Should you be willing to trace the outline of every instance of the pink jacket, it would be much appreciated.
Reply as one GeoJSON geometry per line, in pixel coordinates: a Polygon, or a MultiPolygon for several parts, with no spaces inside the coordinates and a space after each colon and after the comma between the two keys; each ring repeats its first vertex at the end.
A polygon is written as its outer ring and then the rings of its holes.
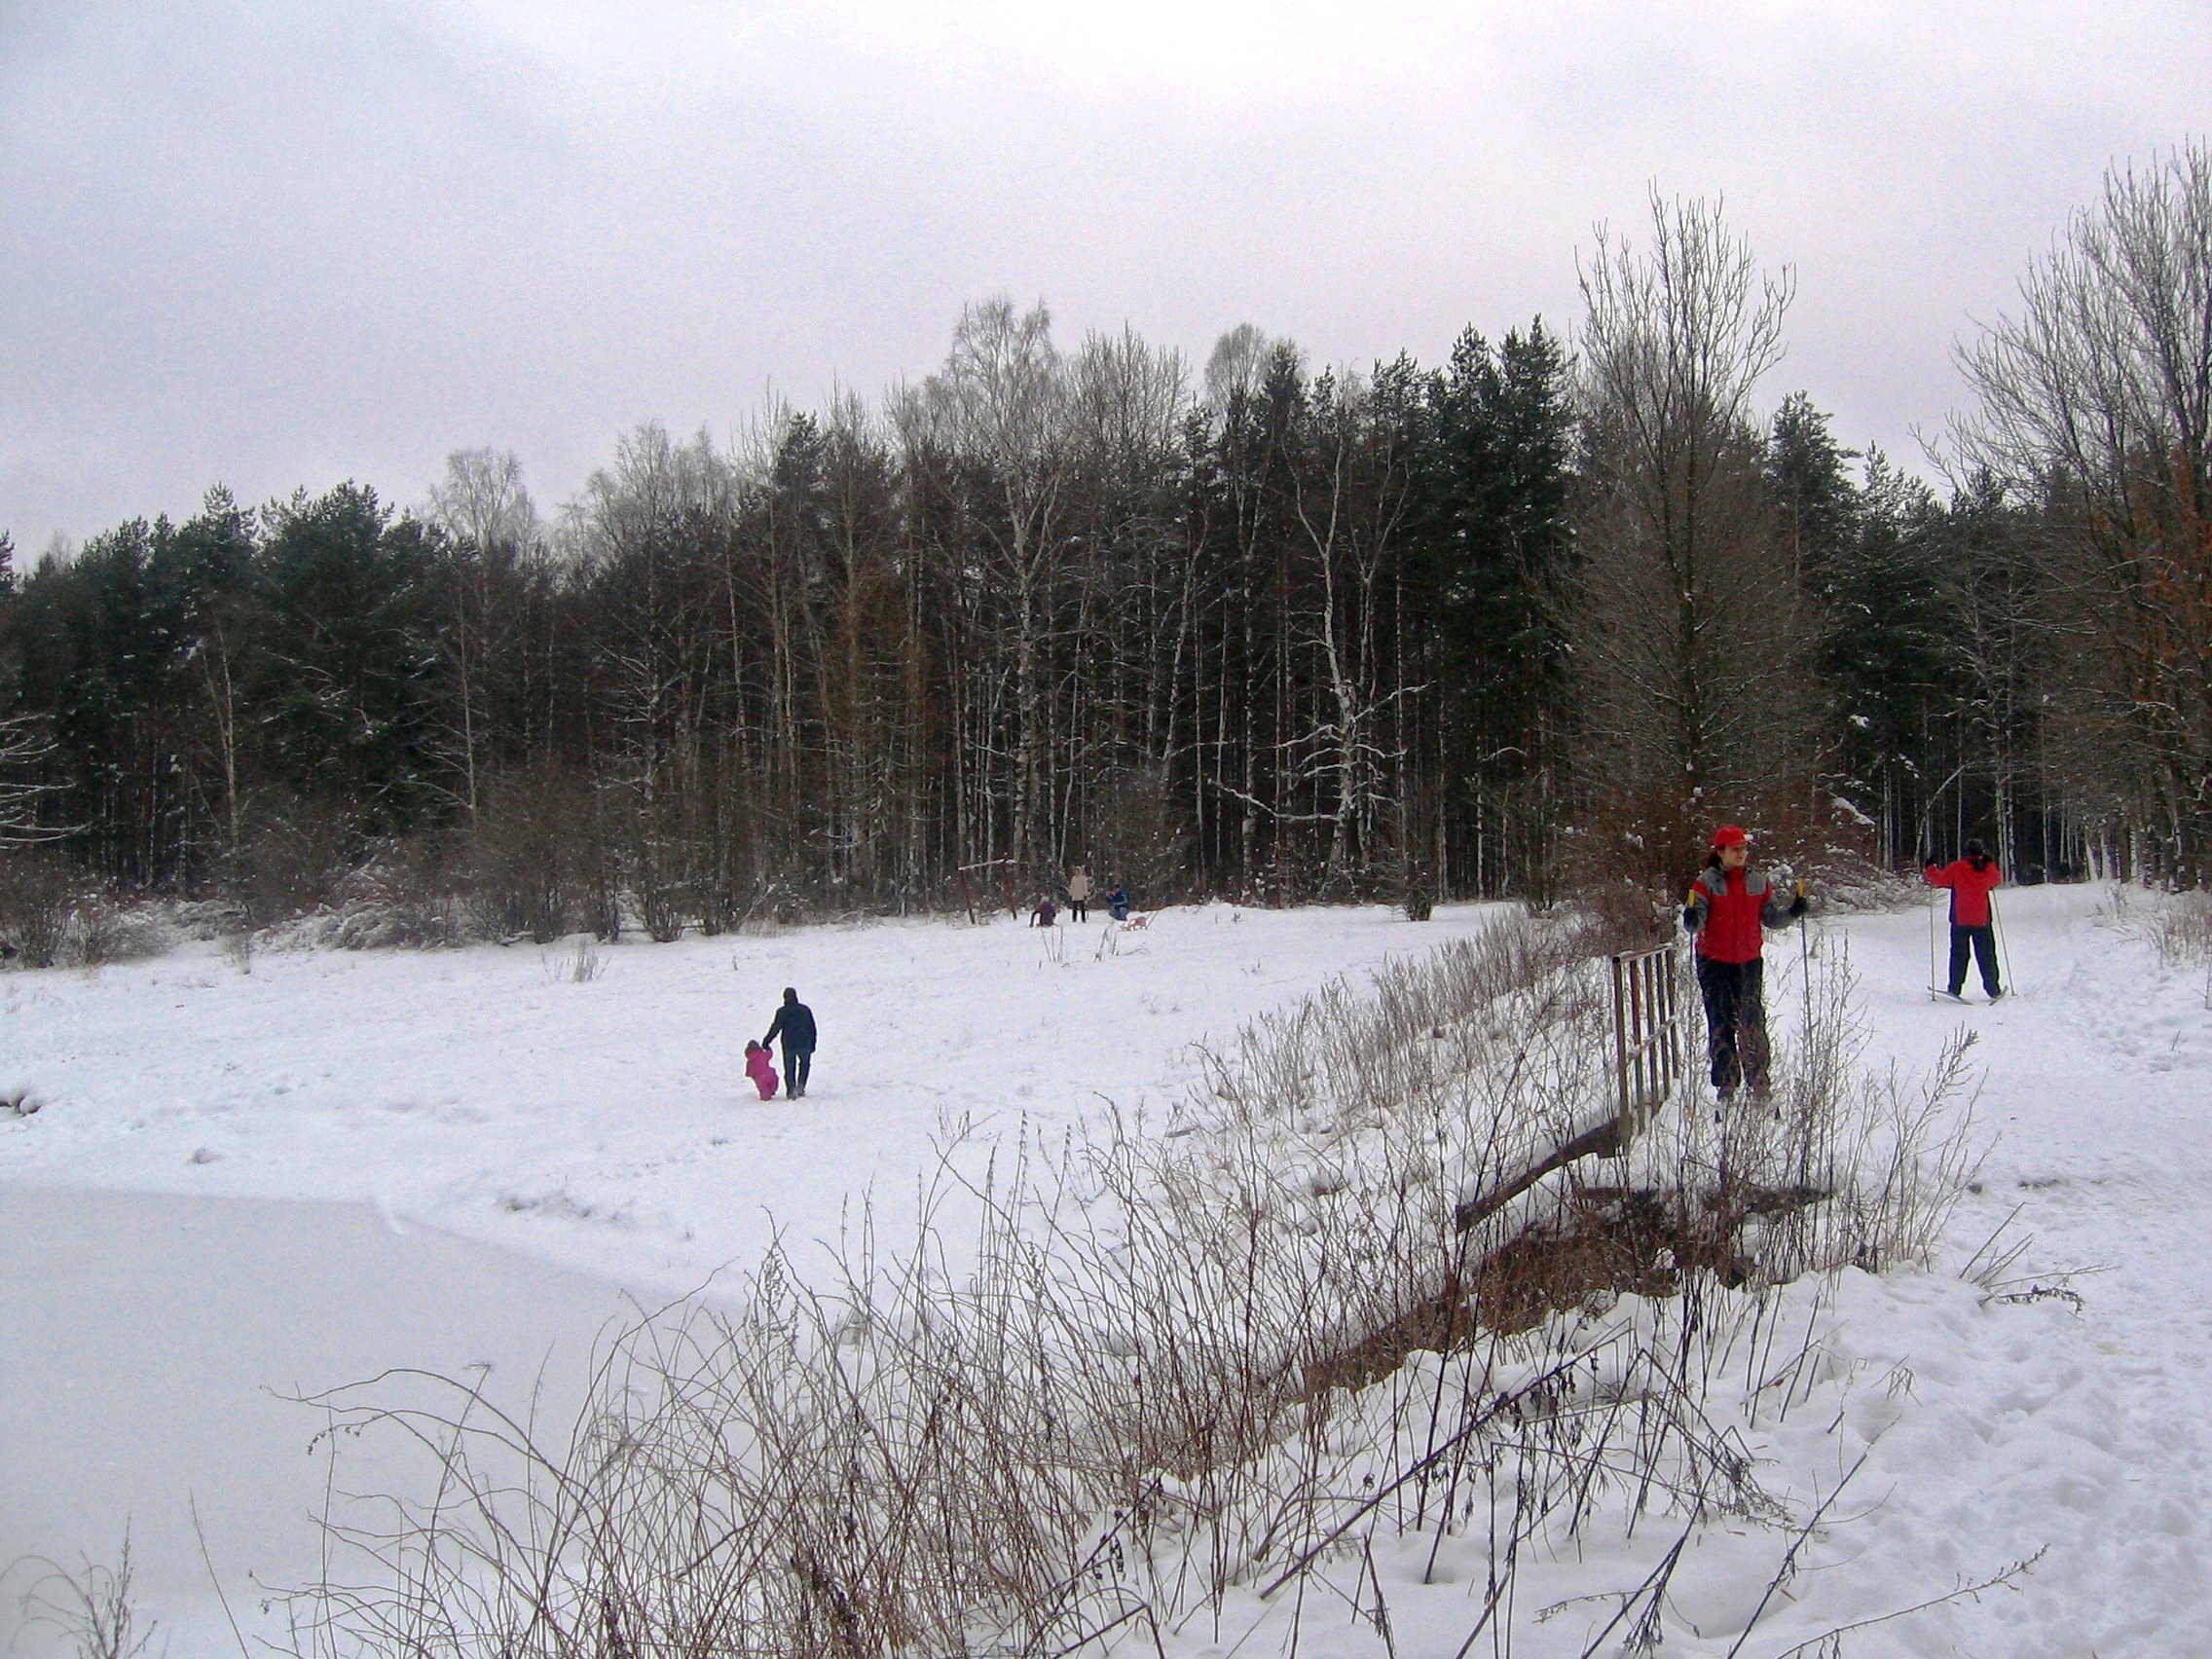
{"type": "Polygon", "coordinates": [[[771,1051],[765,1048],[756,1048],[749,1052],[746,1062],[746,1073],[757,1088],[759,1097],[764,1100],[774,1098],[779,1083],[778,1074],[772,1062],[771,1051]]]}

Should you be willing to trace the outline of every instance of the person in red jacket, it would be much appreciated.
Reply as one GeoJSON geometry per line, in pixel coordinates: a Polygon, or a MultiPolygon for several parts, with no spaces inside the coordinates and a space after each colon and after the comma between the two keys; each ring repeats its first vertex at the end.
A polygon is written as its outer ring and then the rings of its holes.
{"type": "Polygon", "coordinates": [[[1979,840],[1968,840],[1964,857],[1940,867],[1930,861],[1925,871],[1929,885],[1949,889],[1950,943],[1948,994],[1955,999],[1962,995],[1971,949],[1988,998],[1993,1002],[2002,996],[1995,946],[1990,893],[2002,880],[2000,869],[1979,840]]]}
{"type": "Polygon", "coordinates": [[[1748,836],[1740,827],[1725,824],[1714,832],[1706,867],[1692,885],[1681,921],[1697,941],[1697,973],[1708,1022],[1711,1080],[1720,1102],[1730,1101],[1739,1086],[1748,1085],[1754,1095],[1763,1097],[1769,1088],[1769,1056],[1763,1003],[1762,929],[1783,927],[1806,912],[1802,883],[1788,901],[1763,872],[1750,868],[1748,836]]]}

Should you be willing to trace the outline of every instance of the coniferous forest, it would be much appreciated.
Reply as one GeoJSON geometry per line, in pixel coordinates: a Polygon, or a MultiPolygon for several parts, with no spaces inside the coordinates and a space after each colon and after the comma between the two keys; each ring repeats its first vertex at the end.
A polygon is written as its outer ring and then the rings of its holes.
{"type": "Polygon", "coordinates": [[[1961,337],[1966,401],[1925,461],[1848,450],[1812,390],[1781,396],[1791,290],[1705,203],[1654,201],[1649,222],[1582,255],[1583,317],[1462,335],[1444,362],[1328,367],[1247,326],[1192,363],[1130,333],[1055,341],[1046,312],[991,300],[962,313],[940,368],[876,402],[767,410],[736,439],[632,430],[571,501],[541,511],[514,456],[463,449],[414,505],[351,483],[254,505],[213,487],[193,518],[124,521],[74,552],[0,567],[0,799],[11,882],[237,900],[261,922],[303,911],[369,880],[438,921],[493,937],[730,928],[755,915],[894,910],[1033,897],[1074,862],[1154,903],[1210,893],[1255,900],[1555,896],[1602,882],[1671,888],[1721,818],[1796,854],[1898,866],[1978,834],[2020,879],[2101,871],[2203,885],[2212,836],[2212,152],[2197,146],[2111,177],[2029,272],[2008,318],[1961,337]]]}

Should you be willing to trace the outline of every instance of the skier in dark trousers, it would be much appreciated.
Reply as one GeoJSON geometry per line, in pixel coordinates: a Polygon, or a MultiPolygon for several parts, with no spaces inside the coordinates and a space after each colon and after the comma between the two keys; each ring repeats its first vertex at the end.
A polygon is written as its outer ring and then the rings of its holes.
{"type": "Polygon", "coordinates": [[[2002,996],[1995,946],[1990,893],[2002,880],[2000,869],[1979,840],[1968,840],[1964,857],[1940,867],[1931,860],[1924,870],[1929,885],[1949,890],[1950,945],[1948,994],[1955,999],[1962,995],[1971,949],[1988,998],[1993,1002],[2002,996]]]}
{"type": "Polygon", "coordinates": [[[817,1038],[816,1022],[809,1008],[798,1001],[795,989],[788,987],[783,991],[783,1002],[762,1041],[763,1047],[771,1045],[780,1035],[782,1039],[787,1097],[794,1099],[804,1095],[817,1038]]]}
{"type": "Polygon", "coordinates": [[[1697,974],[1708,1022],[1711,1080],[1720,1102],[1731,1101],[1738,1088],[1747,1085],[1754,1096],[1765,1097],[1769,1088],[1769,1054],[1763,1004],[1762,928],[1779,928],[1803,915],[1807,904],[1800,882],[1794,899],[1788,902],[1764,872],[1750,868],[1748,836],[1740,827],[1726,824],[1714,832],[1706,866],[1691,887],[1681,921],[1697,941],[1697,974]]]}

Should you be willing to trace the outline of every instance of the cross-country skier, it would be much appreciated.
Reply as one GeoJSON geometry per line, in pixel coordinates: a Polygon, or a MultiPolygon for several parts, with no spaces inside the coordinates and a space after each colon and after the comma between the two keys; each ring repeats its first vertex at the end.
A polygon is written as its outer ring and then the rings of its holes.
{"type": "Polygon", "coordinates": [[[1779,928],[1803,915],[1807,906],[1801,884],[1788,903],[1765,873],[1749,867],[1749,837],[1740,827],[1725,824],[1714,833],[1706,866],[1690,888],[1681,922],[1696,937],[1698,977],[1708,1022],[1711,1081],[1721,1103],[1731,1100],[1739,1087],[1747,1084],[1754,1096],[1764,1097],[1769,1089],[1769,1054],[1763,1004],[1762,927],[1779,928]]]}
{"type": "Polygon", "coordinates": [[[817,1043],[817,1026],[810,1009],[798,1001],[795,988],[786,987],[783,993],[783,1002],[762,1041],[764,1048],[782,1036],[787,1097],[794,1099],[804,1096],[811,1066],[811,1056],[817,1043]]]}
{"type": "Polygon", "coordinates": [[[1949,890],[1950,945],[1948,994],[1955,999],[1962,995],[1971,949],[1988,999],[1994,1002],[2002,996],[1989,894],[2001,881],[2001,870],[1979,840],[1968,840],[1964,857],[1940,867],[1931,860],[1924,870],[1929,885],[1949,890]]]}

